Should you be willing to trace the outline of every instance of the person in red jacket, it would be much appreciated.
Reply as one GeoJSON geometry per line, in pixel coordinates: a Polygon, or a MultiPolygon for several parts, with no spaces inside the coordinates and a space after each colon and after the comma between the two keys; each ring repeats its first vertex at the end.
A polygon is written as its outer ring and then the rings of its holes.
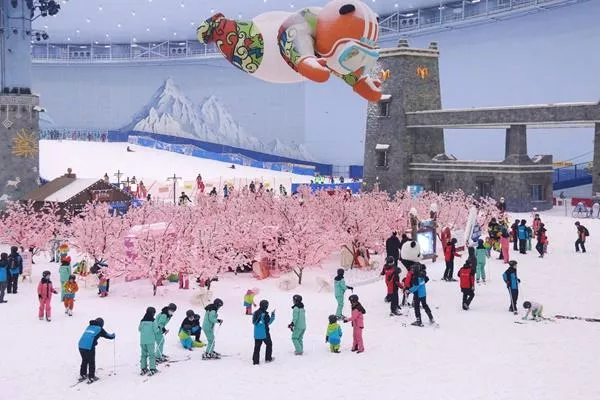
{"type": "Polygon", "coordinates": [[[382,272],[385,276],[385,279],[387,291],[387,297],[390,301],[390,316],[402,315],[399,310],[400,309],[399,302],[399,290],[402,285],[400,281],[399,275],[400,271],[398,267],[395,266],[395,258],[389,255],[386,259],[386,264],[382,272]]]}
{"type": "Polygon", "coordinates": [[[452,238],[447,244],[444,249],[446,268],[444,273],[443,280],[448,281],[457,281],[453,277],[454,265],[454,261],[455,257],[462,257],[456,250],[456,246],[457,240],[456,238],[452,238]]]}
{"type": "Polygon", "coordinates": [[[463,310],[468,310],[471,303],[474,297],[474,290],[475,278],[473,270],[470,263],[467,261],[462,268],[458,271],[459,282],[462,294],[462,306],[463,310]]]}
{"type": "Polygon", "coordinates": [[[536,250],[540,253],[539,257],[542,258],[544,257],[545,247],[547,240],[545,225],[544,223],[540,223],[540,224],[537,231],[537,239],[536,250]]]}
{"type": "Polygon", "coordinates": [[[408,303],[408,297],[411,293],[407,290],[411,287],[411,283],[413,278],[413,274],[412,267],[407,267],[407,274],[403,280],[403,296],[401,305],[403,306],[408,305],[410,308],[411,304],[409,301],[408,303]]]}
{"type": "MultiPolygon", "coordinates": [[[[390,256],[388,256],[380,274],[382,276],[384,276],[384,282],[386,285],[386,293],[385,302],[391,302],[392,288],[391,280],[389,279],[393,273],[394,269],[394,262],[390,263],[390,256]]],[[[393,261],[393,256],[392,259],[393,261]]]]}

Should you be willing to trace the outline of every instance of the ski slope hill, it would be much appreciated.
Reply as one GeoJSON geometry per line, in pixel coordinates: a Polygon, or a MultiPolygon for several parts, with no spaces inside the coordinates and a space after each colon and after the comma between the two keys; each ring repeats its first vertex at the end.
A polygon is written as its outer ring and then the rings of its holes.
{"type": "MultiPolygon", "coordinates": [[[[161,287],[155,298],[148,282],[111,283],[110,296],[100,299],[92,277],[86,285],[81,281],[73,317],[65,316],[57,295],[53,297],[53,321],[38,321],[36,286],[44,269],[51,269],[54,283],[58,282],[57,264],[48,264],[46,254],[36,258],[33,283],[22,283],[18,295],[7,295],[8,303],[0,305],[0,342],[4,343],[0,365],[1,398],[16,400],[42,399],[50,396],[59,399],[104,399],[137,400],[147,398],[174,398],[185,400],[206,397],[217,400],[394,399],[455,400],[588,400],[600,398],[598,379],[600,323],[565,320],[553,322],[525,322],[507,311],[509,300],[501,275],[505,268],[494,252],[487,265],[488,284],[476,286],[476,296],[468,312],[461,310],[458,282],[441,282],[444,261],[426,263],[431,280],[427,285],[427,299],[441,328],[409,326],[414,319],[412,311],[405,307],[402,311],[410,316],[388,317],[389,305],[383,302],[385,286],[378,276],[380,265],[371,273],[348,271],[346,279],[366,309],[364,335],[365,353],[351,353],[352,328],[343,323],[342,354],[331,354],[325,342],[327,318],[336,309],[333,293],[319,290],[318,277],[331,282],[340,258],[334,255],[323,268],[305,271],[303,287],[282,291],[277,280],[256,281],[247,276],[226,275],[213,285],[214,296],[223,299],[224,305],[218,315],[225,321],[216,331],[216,351],[228,356],[220,360],[201,361],[201,350],[187,351],[180,347],[176,335],[187,309],[193,309],[204,317],[205,310],[193,300],[197,290],[178,290],[176,283],[161,287]],[[147,306],[159,309],[174,301],[179,307],[168,327],[165,352],[176,360],[191,355],[191,360],[158,367],[161,373],[148,379],[139,376],[139,336],[137,328],[147,306]],[[272,328],[275,363],[252,366],[253,331],[250,317],[244,315],[242,302],[246,289],[258,286],[260,293],[255,300],[268,299],[277,316],[272,328]],[[117,334],[115,343],[101,338],[96,352],[99,381],[91,386],[83,383],[71,388],[78,375],[80,358],[77,343],[89,320],[100,316],[104,317],[106,330],[117,334]],[[291,296],[296,293],[303,295],[307,318],[304,357],[294,356],[287,324],[291,321],[291,296]],[[117,375],[111,375],[115,359],[117,375]]],[[[562,216],[561,209],[542,214],[550,240],[549,254],[542,260],[533,252],[516,256],[521,286],[519,310],[524,299],[543,303],[546,316],[557,314],[600,317],[598,242],[600,220],[581,220],[590,230],[587,254],[574,253],[575,229],[572,218],[562,216]]],[[[351,312],[347,303],[343,313],[351,312]]]]}
{"type": "MultiPolygon", "coordinates": [[[[111,143],[41,140],[40,145],[40,175],[45,179],[53,179],[64,174],[68,168],[72,168],[74,173],[81,178],[101,178],[107,172],[112,182],[117,180],[114,175],[118,170],[123,173],[121,180],[135,176],[138,181],[143,180],[155,199],[159,186],[172,185],[166,179],[174,174],[195,186],[195,179],[198,174],[202,175],[208,191],[216,184],[218,192],[227,181],[238,188],[250,183],[252,180],[265,182],[265,184],[276,189],[282,184],[290,191],[291,183],[308,183],[312,177],[282,172],[237,165],[231,170],[231,164],[213,160],[205,159],[123,143],[111,143]],[[127,152],[128,145],[134,152],[127,152]]],[[[180,180],[178,187],[183,191],[180,180]]]]}

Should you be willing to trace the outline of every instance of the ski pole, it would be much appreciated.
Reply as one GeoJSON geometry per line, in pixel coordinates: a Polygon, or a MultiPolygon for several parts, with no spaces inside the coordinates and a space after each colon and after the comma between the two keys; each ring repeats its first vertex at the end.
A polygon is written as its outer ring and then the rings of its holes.
{"type": "Polygon", "coordinates": [[[116,375],[116,339],[114,339],[113,342],[113,375],[116,375]]]}
{"type": "Polygon", "coordinates": [[[516,313],[516,307],[512,294],[510,287],[507,286],[507,290],[508,290],[511,301],[511,304],[513,309],[513,313],[517,314],[516,313]]]}

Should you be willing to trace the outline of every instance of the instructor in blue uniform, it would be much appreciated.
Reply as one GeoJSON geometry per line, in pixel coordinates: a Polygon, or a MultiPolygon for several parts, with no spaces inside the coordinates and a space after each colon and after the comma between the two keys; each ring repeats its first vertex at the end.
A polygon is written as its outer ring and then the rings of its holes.
{"type": "Polygon", "coordinates": [[[95,376],[95,350],[99,337],[103,337],[107,339],[115,339],[115,334],[109,334],[103,329],[104,321],[101,317],[96,319],[89,321],[89,325],[81,337],[78,344],[82,360],[80,371],[80,381],[87,379],[89,384],[99,379],[95,376]]]}

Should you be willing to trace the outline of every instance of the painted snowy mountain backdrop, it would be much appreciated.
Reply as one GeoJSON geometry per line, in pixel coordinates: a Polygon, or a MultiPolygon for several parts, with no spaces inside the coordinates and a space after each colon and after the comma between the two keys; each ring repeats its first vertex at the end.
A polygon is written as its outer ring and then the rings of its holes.
{"type": "Polygon", "coordinates": [[[203,141],[222,144],[301,160],[314,161],[314,159],[307,150],[304,145],[288,144],[276,139],[266,144],[259,139],[251,135],[237,123],[225,107],[214,95],[203,100],[200,104],[196,104],[186,96],[172,78],[168,78],[155,93],[147,104],[133,117],[132,121],[120,130],[129,130],[142,131],[195,139],[203,141]]]}

